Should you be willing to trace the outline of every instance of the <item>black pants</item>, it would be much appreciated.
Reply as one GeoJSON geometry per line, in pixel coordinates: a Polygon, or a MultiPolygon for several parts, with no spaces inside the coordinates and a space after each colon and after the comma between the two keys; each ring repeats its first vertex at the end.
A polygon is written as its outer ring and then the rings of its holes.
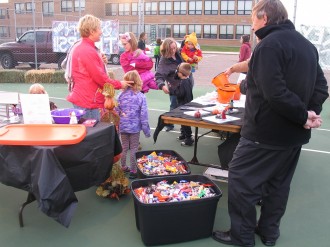
{"type": "Polygon", "coordinates": [[[290,190],[290,185],[301,151],[301,146],[279,150],[265,148],[260,145],[246,139],[242,137],[234,153],[233,158],[229,165],[228,196],[228,207],[231,220],[231,236],[234,244],[240,245],[249,244],[254,242],[254,232],[257,224],[261,234],[270,239],[276,240],[280,234],[279,228],[281,217],[284,215],[290,190]],[[256,222],[257,215],[255,205],[262,198],[263,204],[258,222],[256,222]]]}
{"type": "Polygon", "coordinates": [[[156,55],[154,56],[155,60],[155,70],[157,70],[160,59],[160,56],[156,55]]]}
{"type": "Polygon", "coordinates": [[[181,136],[184,136],[186,138],[191,138],[192,134],[192,130],[190,126],[187,126],[181,125],[181,130],[180,128],[181,134],[181,136]]]}

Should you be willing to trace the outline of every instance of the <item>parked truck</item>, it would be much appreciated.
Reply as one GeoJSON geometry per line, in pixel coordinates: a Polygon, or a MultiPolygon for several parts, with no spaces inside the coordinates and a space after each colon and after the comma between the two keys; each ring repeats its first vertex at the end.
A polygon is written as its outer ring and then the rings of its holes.
{"type": "Polygon", "coordinates": [[[32,30],[26,32],[15,42],[10,42],[4,43],[0,45],[0,58],[1,64],[4,69],[10,69],[14,68],[20,63],[27,63],[33,68],[39,67],[43,63],[57,63],[59,69],[62,62],[66,58],[66,53],[53,52],[52,37],[52,29],[41,29],[36,31],[32,30]]]}
{"type": "MultiPolygon", "coordinates": [[[[54,52],[53,49],[52,29],[41,29],[35,31],[31,30],[24,33],[17,41],[4,43],[0,45],[0,58],[1,66],[5,69],[11,69],[21,63],[27,63],[33,68],[38,68],[41,64],[45,64],[56,63],[59,69],[61,68],[61,64],[66,56],[66,52],[54,52]]],[[[123,52],[123,49],[120,49],[118,54],[106,54],[108,58],[109,62],[117,65],[120,64],[119,58],[121,53],[123,52]]],[[[69,44],[67,48],[71,47],[69,44]]]]}

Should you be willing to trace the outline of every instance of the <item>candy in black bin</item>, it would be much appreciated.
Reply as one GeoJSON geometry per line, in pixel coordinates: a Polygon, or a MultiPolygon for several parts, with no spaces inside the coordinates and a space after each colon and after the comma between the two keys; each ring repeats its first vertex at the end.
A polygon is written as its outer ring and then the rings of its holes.
{"type": "Polygon", "coordinates": [[[131,188],[134,201],[135,216],[137,229],[140,231],[143,243],[148,246],[153,245],[158,245],[176,243],[195,240],[202,238],[210,237],[212,233],[217,206],[219,200],[222,195],[221,191],[216,184],[206,177],[201,175],[187,175],[183,176],[178,175],[174,176],[159,177],[136,180],[131,183],[131,188]],[[213,197],[209,197],[186,201],[170,202],[154,203],[150,204],[141,202],[135,190],[141,187],[147,187],[164,180],[171,184],[175,181],[180,183],[180,180],[199,182],[204,184],[208,184],[215,194],[213,197]]]}
{"type": "Polygon", "coordinates": [[[139,178],[148,178],[166,176],[189,175],[191,172],[190,168],[187,162],[183,159],[181,155],[180,155],[176,152],[172,150],[148,150],[146,151],[140,151],[136,152],[137,168],[137,173],[139,178]],[[184,169],[182,170],[176,170],[172,172],[171,173],[169,169],[166,174],[160,174],[151,172],[147,172],[147,171],[144,166],[146,164],[139,164],[139,160],[144,157],[153,156],[151,155],[160,156],[165,156],[163,157],[173,158],[180,162],[180,166],[184,169]],[[143,166],[144,168],[140,167],[143,166]]]}

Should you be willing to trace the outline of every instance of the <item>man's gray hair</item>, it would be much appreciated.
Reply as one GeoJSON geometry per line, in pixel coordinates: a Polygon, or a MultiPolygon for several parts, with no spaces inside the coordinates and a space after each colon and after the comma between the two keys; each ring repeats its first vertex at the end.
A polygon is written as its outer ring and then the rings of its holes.
{"type": "Polygon", "coordinates": [[[253,7],[252,11],[252,15],[254,15],[259,19],[261,19],[265,14],[267,17],[267,21],[266,25],[276,24],[280,24],[284,22],[288,19],[288,14],[286,9],[283,4],[280,0],[261,0],[253,7]]]}

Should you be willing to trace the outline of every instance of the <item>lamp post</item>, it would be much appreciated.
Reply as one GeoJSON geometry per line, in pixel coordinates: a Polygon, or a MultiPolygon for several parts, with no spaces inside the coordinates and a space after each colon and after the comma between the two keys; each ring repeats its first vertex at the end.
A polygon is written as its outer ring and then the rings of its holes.
{"type": "Polygon", "coordinates": [[[144,0],[139,0],[138,7],[138,12],[139,16],[138,23],[138,35],[143,31],[144,21],[144,0]]]}
{"type": "Polygon", "coordinates": [[[33,22],[34,38],[34,47],[35,63],[35,69],[38,69],[37,53],[37,49],[36,40],[37,36],[36,35],[35,20],[35,5],[34,0],[32,0],[32,10],[33,22]]]}

